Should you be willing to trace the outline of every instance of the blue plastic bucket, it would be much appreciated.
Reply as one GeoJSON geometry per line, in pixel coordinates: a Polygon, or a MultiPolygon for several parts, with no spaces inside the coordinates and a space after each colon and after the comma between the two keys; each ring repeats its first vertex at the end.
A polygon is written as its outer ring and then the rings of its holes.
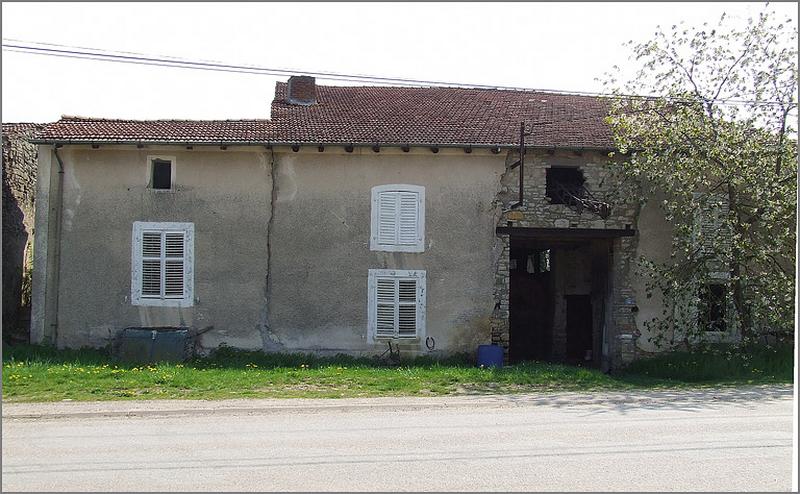
{"type": "Polygon", "coordinates": [[[496,345],[481,345],[478,347],[477,358],[477,365],[480,367],[493,367],[500,368],[503,366],[504,356],[503,348],[496,345]]]}

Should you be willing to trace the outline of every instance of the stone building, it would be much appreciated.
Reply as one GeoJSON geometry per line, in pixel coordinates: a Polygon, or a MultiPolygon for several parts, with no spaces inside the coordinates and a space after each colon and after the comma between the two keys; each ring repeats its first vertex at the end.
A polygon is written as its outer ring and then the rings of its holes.
{"type": "Polygon", "coordinates": [[[648,343],[641,319],[662,311],[659,299],[646,297],[632,266],[639,255],[668,256],[671,229],[655,204],[634,205],[610,172],[608,154],[615,146],[604,120],[609,106],[602,98],[557,93],[478,89],[321,86],[308,76],[277,84],[270,119],[211,121],[135,121],[66,117],[46,127],[39,139],[39,179],[36,230],[32,338],[64,346],[105,345],[124,327],[178,326],[203,330],[201,345],[208,349],[223,345],[268,351],[367,354],[383,353],[390,342],[405,355],[473,353],[480,344],[501,344],[510,360],[543,359],[610,367],[626,364],[640,352],[658,350],[648,343]]]}
{"type": "Polygon", "coordinates": [[[37,146],[27,141],[36,136],[42,125],[30,123],[2,124],[2,180],[3,194],[2,239],[3,261],[2,269],[3,303],[2,317],[4,341],[27,341],[30,321],[30,270],[32,263],[35,183],[36,179],[37,146]]]}

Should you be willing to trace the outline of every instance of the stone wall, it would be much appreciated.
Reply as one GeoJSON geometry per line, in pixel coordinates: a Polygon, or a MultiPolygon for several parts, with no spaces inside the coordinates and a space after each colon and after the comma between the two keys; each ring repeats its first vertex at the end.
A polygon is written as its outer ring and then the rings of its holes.
{"type": "Polygon", "coordinates": [[[7,341],[27,341],[30,312],[30,270],[32,258],[34,212],[34,200],[36,181],[37,157],[37,146],[28,142],[42,127],[37,124],[2,124],[2,205],[3,209],[2,224],[3,274],[2,278],[3,296],[2,322],[3,326],[3,338],[7,341]]]}
{"type": "MultiPolygon", "coordinates": [[[[497,226],[549,228],[636,229],[639,208],[630,195],[626,193],[615,179],[608,164],[608,156],[599,152],[587,152],[531,150],[527,152],[524,167],[524,201],[520,207],[510,208],[518,199],[519,168],[507,170],[502,181],[503,187],[499,197],[503,205],[503,212],[497,226]],[[604,219],[589,211],[577,212],[564,204],[552,204],[546,193],[547,170],[553,166],[579,167],[583,174],[586,188],[598,199],[611,203],[610,215],[604,219]]],[[[613,241],[610,267],[611,285],[609,307],[610,313],[606,319],[607,333],[604,345],[609,345],[605,352],[616,367],[635,359],[637,338],[639,334],[634,318],[637,306],[631,278],[636,256],[637,236],[617,238],[613,241]]],[[[507,235],[500,235],[504,248],[497,266],[495,285],[495,299],[496,307],[492,327],[492,342],[503,347],[507,354],[509,338],[509,276],[508,265],[510,250],[510,240],[507,235]]],[[[512,152],[507,157],[507,166],[517,161],[519,154],[512,152]]]]}
{"type": "Polygon", "coordinates": [[[510,239],[508,235],[499,235],[500,254],[496,262],[495,285],[494,289],[495,305],[491,321],[491,344],[503,347],[506,356],[508,355],[509,335],[509,301],[510,279],[509,265],[510,253],[510,239]]]}
{"type": "MultiPolygon", "coordinates": [[[[613,175],[607,164],[608,158],[604,154],[596,152],[585,152],[577,153],[569,151],[529,151],[526,155],[524,170],[524,205],[513,210],[506,210],[501,220],[503,226],[508,221],[513,221],[513,226],[552,228],[556,227],[573,228],[619,228],[633,227],[636,219],[636,208],[633,202],[620,201],[618,197],[625,197],[624,191],[620,191],[613,175]],[[546,197],[546,180],[547,170],[552,167],[579,167],[583,173],[586,188],[600,200],[606,200],[611,203],[610,215],[605,220],[588,211],[577,213],[564,204],[551,204],[550,199],[546,197]]],[[[518,169],[508,171],[504,177],[504,201],[507,205],[516,201],[518,197],[518,169]]],[[[517,153],[510,153],[506,163],[516,162],[518,157],[517,153]]]]}

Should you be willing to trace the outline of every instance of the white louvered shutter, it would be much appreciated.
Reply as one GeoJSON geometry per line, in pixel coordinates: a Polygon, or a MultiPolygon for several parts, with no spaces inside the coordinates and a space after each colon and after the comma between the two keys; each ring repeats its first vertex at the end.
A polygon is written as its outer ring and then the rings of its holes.
{"type": "Polygon", "coordinates": [[[194,224],[186,222],[134,222],[132,234],[132,261],[131,302],[135,305],[170,307],[191,307],[194,303],[193,289],[194,279],[194,224]]]}
{"type": "Polygon", "coordinates": [[[374,187],[372,191],[372,229],[371,250],[410,252],[424,252],[424,187],[412,185],[386,185],[374,187]]]}
{"type": "Polygon", "coordinates": [[[183,298],[185,290],[185,232],[160,232],[144,231],[142,235],[142,296],[156,298],[183,298]]]}
{"type": "Polygon", "coordinates": [[[141,271],[142,281],[141,285],[143,297],[161,297],[161,282],[162,278],[161,261],[161,232],[143,232],[142,237],[142,267],[141,271]]]}
{"type": "Polygon", "coordinates": [[[395,283],[394,279],[381,277],[376,280],[376,318],[375,333],[377,338],[390,338],[395,336],[395,309],[396,305],[395,300],[396,296],[395,283]]]}
{"type": "Polygon", "coordinates": [[[396,245],[398,241],[398,192],[380,192],[378,203],[378,244],[386,246],[396,245]]]}
{"type": "Polygon", "coordinates": [[[420,239],[419,232],[419,195],[414,192],[397,192],[398,199],[397,242],[400,245],[416,245],[420,239]]]}
{"type": "Polygon", "coordinates": [[[164,298],[183,298],[184,294],[185,276],[184,270],[185,242],[185,236],[184,232],[164,232],[165,248],[164,271],[164,298]]]}
{"type": "Polygon", "coordinates": [[[385,270],[370,270],[369,293],[371,336],[376,339],[412,339],[419,338],[424,332],[425,310],[425,271],[385,270]]]}
{"type": "Polygon", "coordinates": [[[417,279],[397,279],[398,290],[397,329],[399,338],[415,338],[417,335],[417,307],[418,303],[417,288],[417,279]]]}

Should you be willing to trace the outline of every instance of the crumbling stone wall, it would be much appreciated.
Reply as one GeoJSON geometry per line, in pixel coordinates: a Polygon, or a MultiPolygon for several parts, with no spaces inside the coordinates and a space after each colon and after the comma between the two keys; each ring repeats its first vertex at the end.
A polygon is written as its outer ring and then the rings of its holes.
{"type": "MultiPolygon", "coordinates": [[[[524,205],[514,210],[523,214],[521,218],[510,210],[506,211],[501,221],[504,226],[507,221],[513,221],[514,226],[550,228],[601,228],[618,229],[635,226],[636,208],[634,201],[625,201],[626,194],[619,187],[607,164],[608,157],[600,152],[542,151],[530,151],[526,154],[524,184],[524,205]],[[577,213],[564,204],[552,204],[546,195],[546,182],[547,170],[553,166],[578,167],[583,173],[586,188],[600,200],[607,199],[611,204],[610,215],[605,220],[588,211],[577,213]]],[[[512,203],[517,199],[518,189],[518,175],[515,168],[504,176],[505,193],[512,203]]],[[[507,162],[512,163],[519,159],[515,153],[510,153],[507,162]]]]}
{"type": "Polygon", "coordinates": [[[503,346],[506,357],[508,352],[510,329],[509,295],[510,287],[510,273],[509,269],[510,251],[510,239],[508,235],[499,235],[499,243],[501,252],[497,261],[496,266],[494,295],[495,299],[495,308],[490,322],[491,328],[491,341],[493,345],[503,346]]]}
{"type": "Polygon", "coordinates": [[[30,272],[32,261],[34,214],[34,203],[37,163],[37,147],[29,142],[43,127],[38,124],[2,124],[2,205],[3,209],[2,224],[2,247],[3,253],[2,278],[3,300],[2,311],[3,337],[6,342],[28,341],[30,314],[30,272]]]}
{"type": "MultiPolygon", "coordinates": [[[[577,152],[563,150],[532,150],[527,152],[524,169],[524,204],[511,210],[509,206],[518,200],[518,169],[508,170],[502,180],[502,188],[499,198],[503,205],[503,212],[497,226],[552,228],[578,228],[615,229],[636,228],[639,208],[632,195],[626,193],[610,171],[607,154],[593,151],[577,152]],[[604,219],[589,211],[577,212],[562,204],[552,204],[545,194],[547,169],[554,166],[579,167],[583,173],[586,188],[597,198],[611,204],[610,215],[604,219]]],[[[636,340],[640,335],[635,322],[636,300],[631,278],[635,263],[637,240],[636,236],[618,238],[613,241],[610,274],[612,281],[610,308],[611,312],[607,332],[608,353],[614,366],[623,365],[633,360],[636,353],[636,340]]],[[[496,308],[492,322],[492,342],[503,347],[507,354],[509,338],[509,294],[510,278],[508,268],[510,249],[510,240],[507,235],[501,235],[503,249],[495,278],[495,298],[496,308]]],[[[507,166],[517,161],[518,154],[512,151],[507,157],[507,166]]]]}

